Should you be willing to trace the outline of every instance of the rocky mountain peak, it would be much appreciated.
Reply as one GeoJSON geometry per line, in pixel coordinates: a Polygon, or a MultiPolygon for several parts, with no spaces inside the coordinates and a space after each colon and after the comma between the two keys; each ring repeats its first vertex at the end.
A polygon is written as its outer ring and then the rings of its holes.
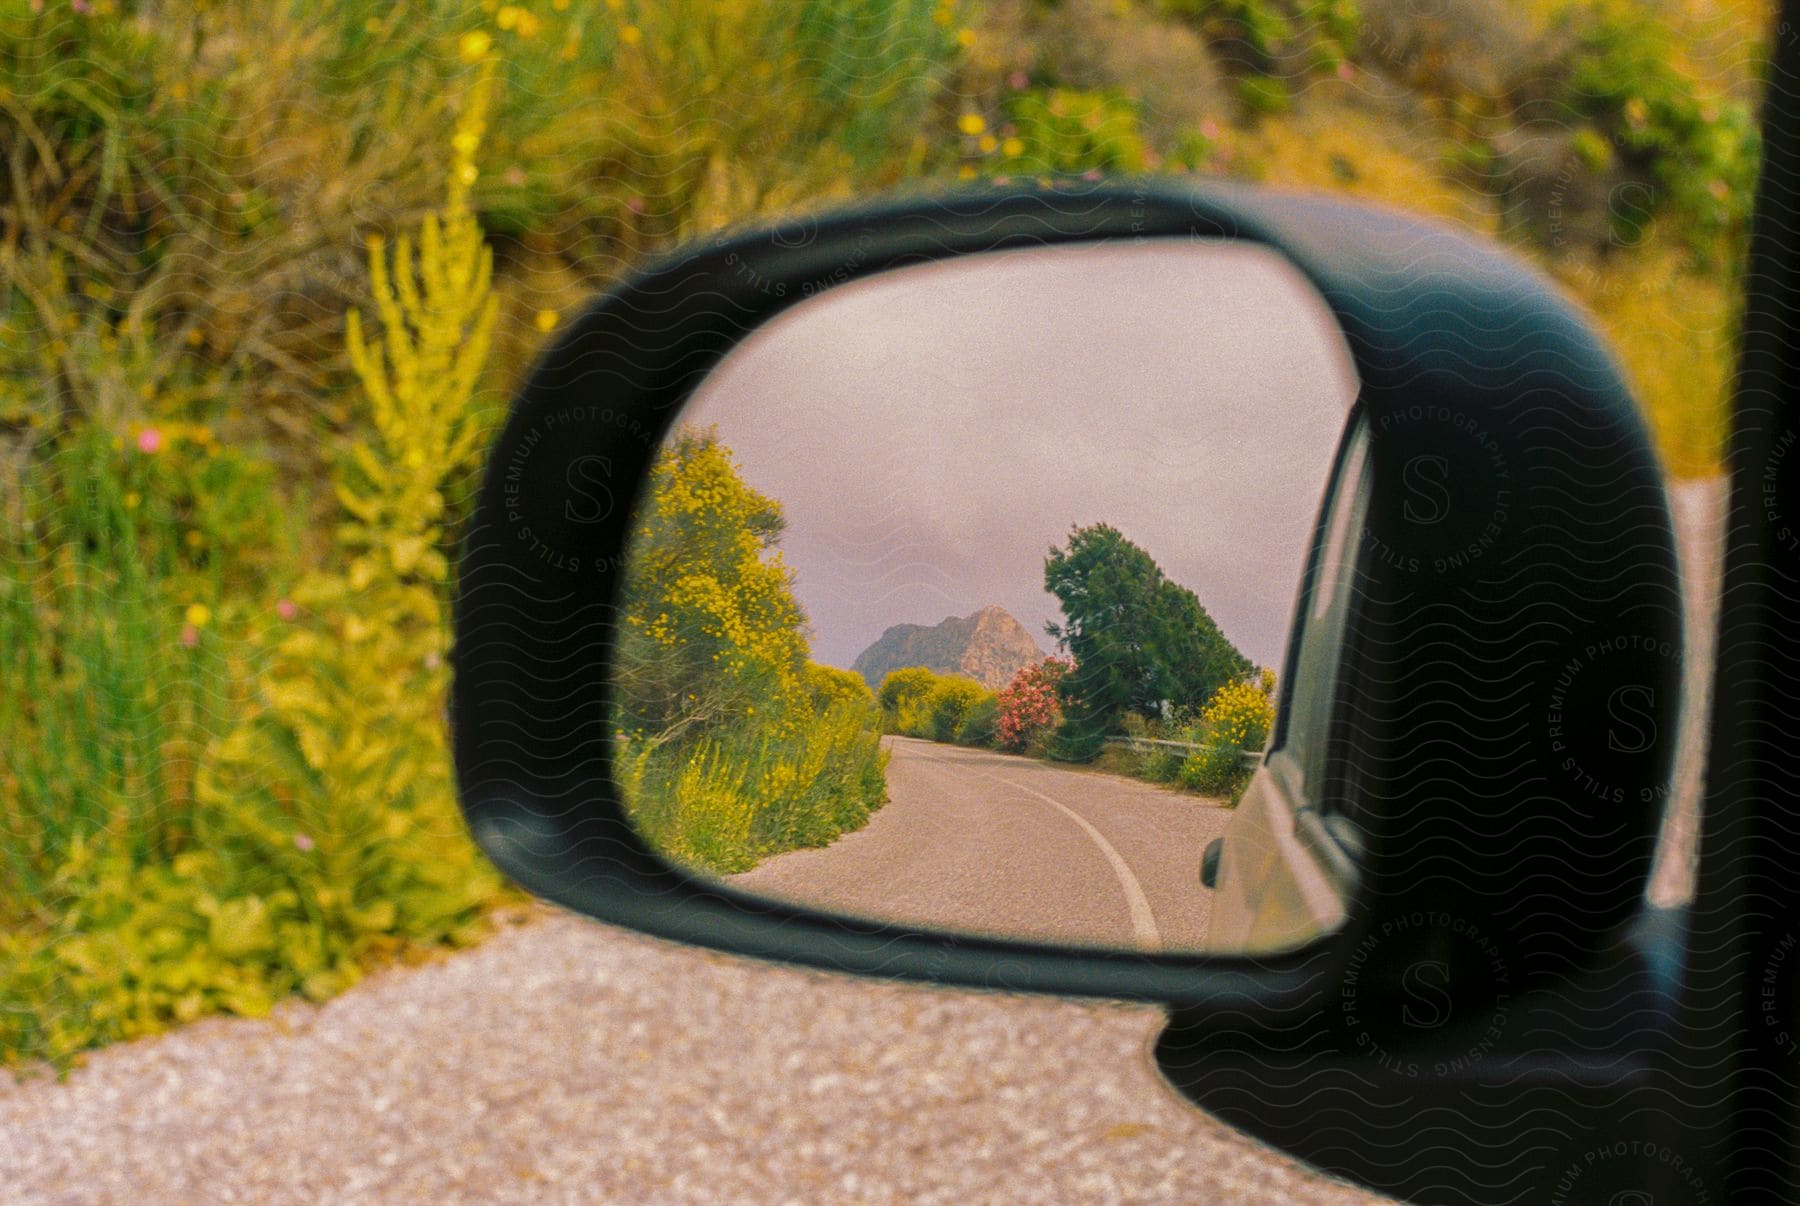
{"type": "Polygon", "coordinates": [[[1007,685],[1018,670],[1047,656],[1024,626],[1000,605],[988,605],[965,617],[949,616],[936,625],[898,624],[889,628],[855,659],[852,668],[874,688],[892,670],[921,665],[938,673],[964,675],[995,691],[1007,685]]]}

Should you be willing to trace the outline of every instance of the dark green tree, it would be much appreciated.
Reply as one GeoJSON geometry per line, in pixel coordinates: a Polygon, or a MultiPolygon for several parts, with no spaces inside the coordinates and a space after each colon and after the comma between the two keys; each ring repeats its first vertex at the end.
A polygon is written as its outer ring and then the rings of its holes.
{"type": "Polygon", "coordinates": [[[1090,743],[1096,734],[1114,727],[1124,710],[1155,716],[1165,700],[1175,708],[1202,706],[1219,687],[1252,673],[1252,663],[1226,638],[1192,591],[1167,578],[1149,554],[1108,524],[1073,527],[1065,547],[1051,547],[1045,560],[1045,586],[1060,602],[1065,622],[1047,625],[1047,632],[1074,658],[1075,670],[1065,681],[1071,727],[1090,743]]]}

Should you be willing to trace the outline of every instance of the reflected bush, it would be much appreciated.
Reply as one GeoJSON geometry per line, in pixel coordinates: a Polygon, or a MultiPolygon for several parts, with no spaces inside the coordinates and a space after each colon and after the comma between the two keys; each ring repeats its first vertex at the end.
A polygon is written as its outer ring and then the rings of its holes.
{"type": "Polygon", "coordinates": [[[999,707],[997,696],[990,693],[985,695],[969,707],[958,726],[954,739],[958,744],[981,747],[990,747],[994,745],[998,729],[999,707]]]}
{"type": "Polygon", "coordinates": [[[924,667],[905,667],[891,672],[884,677],[875,697],[881,708],[884,731],[933,741],[974,743],[963,739],[965,722],[974,710],[994,702],[996,722],[998,705],[993,693],[974,680],[960,675],[944,675],[924,667]]]}
{"type": "Polygon", "coordinates": [[[826,845],[845,832],[862,827],[886,799],[886,755],[868,709],[857,704],[834,703],[818,713],[778,726],[745,724],[682,743],[621,738],[616,756],[623,796],[633,823],[653,847],[677,861],[720,875],[750,870],[763,858],[789,850],[826,845]]]}

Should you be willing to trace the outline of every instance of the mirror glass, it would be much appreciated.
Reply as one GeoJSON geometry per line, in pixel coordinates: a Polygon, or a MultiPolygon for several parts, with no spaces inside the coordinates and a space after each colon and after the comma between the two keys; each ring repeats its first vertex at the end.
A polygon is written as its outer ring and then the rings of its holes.
{"type": "Polygon", "coordinates": [[[1304,566],[1356,386],[1348,352],[1320,297],[1274,252],[1233,241],[1151,241],[1047,247],[960,258],[866,277],[802,301],[730,353],[681,413],[637,502],[615,666],[617,777],[634,824],[668,858],[748,892],[917,928],[1138,949],[1206,950],[1218,892],[1200,882],[1206,847],[1225,832],[1268,738],[1304,566]]]}

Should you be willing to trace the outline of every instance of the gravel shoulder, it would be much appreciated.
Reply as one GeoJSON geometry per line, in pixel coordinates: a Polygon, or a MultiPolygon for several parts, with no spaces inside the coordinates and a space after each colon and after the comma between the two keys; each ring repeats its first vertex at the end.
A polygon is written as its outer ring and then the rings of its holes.
{"type": "Polygon", "coordinates": [[[291,1001],[266,1020],[210,1019],[163,1037],[101,1050],[67,1080],[0,1081],[0,1199],[9,1203],[742,1201],[969,1202],[1165,1201],[1343,1203],[1382,1200],[1322,1177],[1184,1104],[1156,1075],[1148,1049],[1163,1020],[1154,1008],[937,990],[788,969],[672,946],[543,908],[474,949],[423,967],[388,969],[322,1007],[291,1001]]]}

